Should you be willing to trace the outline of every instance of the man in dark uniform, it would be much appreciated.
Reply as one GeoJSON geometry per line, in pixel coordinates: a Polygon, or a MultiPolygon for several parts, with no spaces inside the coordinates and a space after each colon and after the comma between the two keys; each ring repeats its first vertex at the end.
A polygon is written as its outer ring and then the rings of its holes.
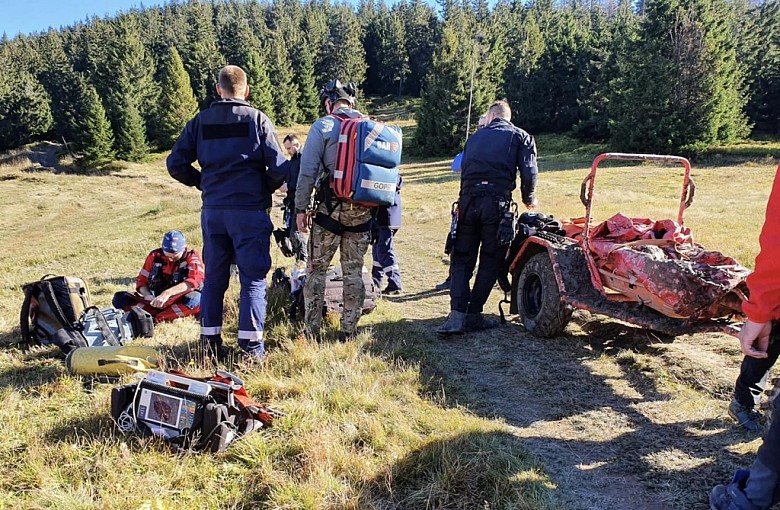
{"type": "Polygon", "coordinates": [[[290,157],[286,180],[286,196],[284,200],[284,218],[285,226],[289,231],[290,239],[296,261],[301,261],[305,263],[307,259],[306,237],[298,230],[295,211],[295,197],[297,186],[298,176],[300,172],[301,150],[301,146],[298,137],[294,134],[288,134],[283,141],[285,149],[290,157]]]}
{"type": "Polygon", "coordinates": [[[241,288],[239,313],[238,342],[244,353],[252,360],[264,357],[263,333],[266,301],[266,275],[270,267],[270,240],[272,224],[267,212],[272,203],[271,194],[286,178],[281,168],[285,163],[273,124],[263,113],[250,106],[246,99],[249,94],[246,75],[238,66],[226,66],[220,71],[217,89],[220,98],[188,123],[167,160],[168,172],[178,181],[201,190],[203,203],[201,217],[206,268],[201,304],[201,338],[205,355],[216,355],[222,343],[223,299],[229,284],[231,262],[236,260],[241,288]],[[191,165],[196,159],[201,167],[200,172],[191,165]]]}
{"type": "Polygon", "coordinates": [[[441,336],[491,328],[499,325],[496,320],[483,317],[481,312],[491,290],[496,283],[502,255],[498,237],[501,217],[509,210],[513,191],[516,186],[516,174],[520,172],[522,201],[529,210],[536,207],[535,191],[537,175],[536,149],[533,137],[511,123],[511,109],[504,99],[492,104],[486,115],[486,126],[478,130],[468,140],[463,151],[458,221],[451,262],[451,311],[446,321],[436,330],[441,336]],[[472,290],[469,285],[479,254],[479,269],[472,290]]]}

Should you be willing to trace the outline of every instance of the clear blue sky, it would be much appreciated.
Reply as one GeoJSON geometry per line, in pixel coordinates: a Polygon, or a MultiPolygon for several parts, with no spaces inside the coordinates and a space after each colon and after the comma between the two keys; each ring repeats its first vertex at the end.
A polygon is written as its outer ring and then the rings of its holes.
{"type": "Polygon", "coordinates": [[[11,39],[19,33],[28,34],[34,32],[45,32],[50,26],[56,29],[62,26],[67,26],[95,15],[102,17],[113,15],[119,11],[125,11],[134,7],[160,5],[165,2],[161,0],[95,0],[0,0],[0,35],[5,32],[11,39]]]}

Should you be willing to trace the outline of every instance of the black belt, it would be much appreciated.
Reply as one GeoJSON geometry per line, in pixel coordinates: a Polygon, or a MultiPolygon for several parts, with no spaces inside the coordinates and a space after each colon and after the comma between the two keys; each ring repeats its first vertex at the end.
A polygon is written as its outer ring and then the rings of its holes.
{"type": "Polygon", "coordinates": [[[367,232],[371,230],[372,219],[362,224],[351,226],[344,225],[327,214],[321,212],[317,212],[313,219],[314,222],[335,235],[341,235],[345,232],[360,233],[367,232]]]}
{"type": "Polygon", "coordinates": [[[462,185],[461,193],[468,195],[483,195],[487,194],[494,195],[502,195],[511,196],[512,183],[503,181],[475,181],[467,182],[462,185]]]}

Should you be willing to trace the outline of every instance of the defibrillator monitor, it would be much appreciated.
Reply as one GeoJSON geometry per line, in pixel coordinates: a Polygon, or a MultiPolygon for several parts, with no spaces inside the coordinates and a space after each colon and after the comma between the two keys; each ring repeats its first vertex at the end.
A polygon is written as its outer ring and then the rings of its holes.
{"type": "Polygon", "coordinates": [[[137,419],[150,424],[154,424],[181,431],[192,427],[198,402],[182,397],[142,387],[138,405],[137,419]]]}

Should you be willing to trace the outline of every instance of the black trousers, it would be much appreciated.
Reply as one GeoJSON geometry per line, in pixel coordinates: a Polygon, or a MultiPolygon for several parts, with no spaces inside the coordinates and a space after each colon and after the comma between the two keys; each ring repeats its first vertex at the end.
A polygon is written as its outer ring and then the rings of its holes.
{"type": "Polygon", "coordinates": [[[459,214],[456,236],[451,257],[451,285],[450,290],[451,310],[467,313],[481,313],[491,291],[497,280],[500,263],[503,257],[496,238],[500,215],[498,201],[500,197],[490,194],[462,195],[460,199],[459,214]],[[479,257],[479,267],[473,288],[470,288],[470,281],[479,257]]]}
{"type": "Polygon", "coordinates": [[[758,398],[764,391],[769,370],[770,370],[780,356],[780,323],[775,323],[772,330],[767,358],[756,358],[745,356],[742,362],[740,373],[736,381],[734,393],[735,398],[743,407],[752,408],[756,405],[758,398]]]}
{"type": "MultiPolygon", "coordinates": [[[[769,429],[764,436],[764,440],[757,453],[757,459],[774,472],[780,476],[780,401],[774,400],[772,408],[773,418],[769,429]]],[[[774,325],[772,338],[773,340],[772,345],[776,346],[780,341],[776,336],[777,330],[777,324],[774,325]]],[[[776,503],[780,498],[780,484],[776,488],[774,502],[776,503]]],[[[755,361],[765,361],[759,359],[755,361]]]]}

